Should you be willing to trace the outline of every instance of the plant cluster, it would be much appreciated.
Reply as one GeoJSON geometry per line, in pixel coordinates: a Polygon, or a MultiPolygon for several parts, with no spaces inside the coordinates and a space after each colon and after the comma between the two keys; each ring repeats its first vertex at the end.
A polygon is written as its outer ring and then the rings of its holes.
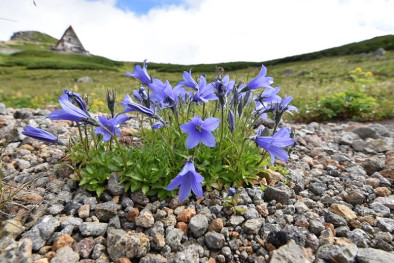
{"type": "Polygon", "coordinates": [[[298,120],[310,122],[311,121],[325,121],[333,119],[351,119],[359,121],[367,121],[378,120],[393,115],[392,108],[388,108],[382,107],[386,98],[380,98],[376,96],[370,96],[368,90],[369,86],[374,84],[375,80],[372,72],[364,72],[360,67],[348,72],[348,80],[346,83],[348,87],[344,92],[336,92],[321,98],[317,102],[304,106],[300,111],[297,117],[298,120]]]}
{"type": "MultiPolygon", "coordinates": [[[[263,65],[260,73],[248,83],[232,81],[222,68],[217,68],[214,80],[208,83],[203,73],[195,79],[190,71],[183,72],[183,80],[173,88],[169,82],[153,78],[148,72],[145,60],[143,66],[137,65],[125,75],[139,80],[142,86],[133,92],[133,99],[128,93],[121,102],[125,110],[120,114],[115,114],[116,95],[114,91],[107,91],[107,104],[110,115],[93,118],[89,113],[87,96],[81,96],[77,93],[66,90],[59,100],[62,109],[52,112],[48,117],[53,120],[67,120],[75,122],[80,134],[68,142],[70,165],[74,167],[81,186],[100,195],[104,189],[111,172],[117,172],[127,190],[136,191],[140,190],[147,195],[157,195],[160,199],[175,195],[174,190],[179,187],[179,198],[182,203],[192,192],[201,199],[204,185],[207,189],[240,186],[253,183],[266,166],[272,166],[276,158],[287,162],[289,148],[294,145],[294,140],[289,128],[279,126],[283,114],[298,109],[290,104],[292,97],[281,98],[278,94],[280,87],[272,87],[273,79],[266,76],[267,70],[263,65]],[[142,141],[142,147],[128,147],[120,143],[121,125],[130,119],[129,113],[135,114],[140,122],[139,136],[142,141]],[[269,129],[257,124],[270,116],[274,121],[273,129],[269,129]]],[[[63,143],[55,136],[37,128],[26,126],[23,134],[52,143],[63,143]]]]}

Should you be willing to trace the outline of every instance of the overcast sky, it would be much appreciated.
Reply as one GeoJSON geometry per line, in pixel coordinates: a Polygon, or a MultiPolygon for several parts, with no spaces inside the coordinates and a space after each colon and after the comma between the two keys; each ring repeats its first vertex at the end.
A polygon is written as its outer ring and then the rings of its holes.
{"type": "Polygon", "coordinates": [[[33,0],[0,0],[0,40],[8,40],[14,32],[33,30],[46,33],[56,38],[60,38],[69,25],[72,25],[85,48],[93,54],[123,61],[143,61],[186,64],[240,61],[264,61],[277,58],[311,52],[367,39],[382,35],[394,34],[394,0],[33,0]]]}

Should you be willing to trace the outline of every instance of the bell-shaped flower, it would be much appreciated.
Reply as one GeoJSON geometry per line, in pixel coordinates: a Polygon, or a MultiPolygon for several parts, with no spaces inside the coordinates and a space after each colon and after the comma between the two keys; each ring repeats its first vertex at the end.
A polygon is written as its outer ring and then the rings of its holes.
{"type": "Polygon", "coordinates": [[[164,123],[162,121],[158,121],[153,124],[151,126],[152,129],[158,129],[164,126],[164,123]]]}
{"type": "Polygon", "coordinates": [[[257,76],[253,79],[247,84],[247,88],[250,90],[252,90],[260,88],[265,88],[270,86],[273,82],[273,78],[271,77],[266,77],[267,70],[265,66],[263,64],[260,72],[258,76],[257,76]]]}
{"type": "Polygon", "coordinates": [[[122,106],[126,107],[124,108],[126,109],[122,112],[124,113],[128,112],[137,111],[141,112],[149,116],[149,117],[153,117],[154,113],[154,111],[144,106],[134,102],[129,95],[130,94],[126,94],[123,101],[121,101],[122,106]]]}
{"type": "Polygon", "coordinates": [[[285,127],[282,127],[280,130],[275,133],[272,137],[262,136],[257,136],[255,140],[256,143],[261,147],[267,151],[268,151],[271,156],[271,164],[273,164],[275,160],[275,156],[276,157],[281,160],[287,162],[289,157],[287,151],[282,148],[285,147],[290,146],[294,144],[294,138],[293,140],[290,136],[289,130],[285,127]]]}
{"type": "Polygon", "coordinates": [[[193,78],[191,74],[191,68],[189,72],[185,71],[184,70],[183,77],[183,81],[178,82],[177,86],[184,86],[189,87],[195,90],[199,89],[198,88],[198,84],[193,78]]]}
{"type": "Polygon", "coordinates": [[[151,78],[147,71],[146,60],[144,60],[142,68],[140,65],[136,65],[133,69],[133,73],[128,72],[124,74],[127,76],[135,78],[139,80],[143,83],[147,85],[150,83],[151,83],[151,78]]]}
{"type": "Polygon", "coordinates": [[[204,121],[202,120],[201,116],[196,116],[191,119],[191,121],[184,124],[180,126],[181,130],[189,135],[186,141],[186,145],[187,149],[191,149],[197,146],[201,142],[207,146],[211,147],[215,147],[216,144],[214,135],[211,132],[219,127],[220,119],[212,117],[208,118],[204,121]]]}
{"type": "Polygon", "coordinates": [[[172,107],[179,103],[179,97],[182,96],[185,91],[181,86],[177,86],[177,87],[173,89],[169,82],[167,80],[164,84],[159,80],[149,85],[149,87],[153,92],[151,96],[150,97],[151,100],[158,104],[161,108],[166,107],[172,107]]]}
{"type": "Polygon", "coordinates": [[[48,132],[41,129],[37,128],[27,125],[23,131],[22,134],[26,136],[31,137],[35,139],[51,143],[55,143],[58,142],[58,138],[54,135],[48,132]]]}
{"type": "Polygon", "coordinates": [[[235,196],[236,194],[236,189],[232,187],[229,187],[228,190],[228,195],[231,196],[235,196]]]}
{"type": "Polygon", "coordinates": [[[53,120],[66,120],[78,122],[85,122],[94,123],[93,119],[90,118],[89,114],[80,108],[74,105],[69,99],[69,95],[65,94],[63,94],[59,99],[59,104],[61,105],[62,109],[57,110],[51,113],[48,117],[53,120]],[[92,122],[89,122],[90,119],[92,122]]]}
{"type": "Polygon", "coordinates": [[[79,93],[73,92],[66,89],[64,89],[64,94],[66,94],[68,95],[68,99],[74,104],[77,104],[77,106],[89,115],[86,103],[85,102],[82,98],[79,93]]]}
{"type": "Polygon", "coordinates": [[[215,94],[215,90],[213,86],[214,85],[208,85],[207,86],[205,77],[202,75],[200,78],[200,82],[198,88],[198,89],[193,98],[194,101],[199,102],[207,103],[210,100],[217,100],[218,98],[215,94]]]}
{"type": "Polygon", "coordinates": [[[235,123],[234,114],[232,110],[230,109],[229,108],[228,113],[227,119],[228,127],[229,129],[232,134],[234,134],[235,128],[235,123]]]}
{"type": "Polygon", "coordinates": [[[191,191],[197,196],[201,199],[203,197],[203,193],[201,184],[204,179],[200,174],[196,172],[195,167],[192,161],[188,161],[184,166],[181,171],[169,184],[166,189],[167,191],[171,191],[175,189],[180,185],[179,194],[179,199],[181,203],[190,195],[191,191]]]}
{"type": "Polygon", "coordinates": [[[280,92],[280,87],[274,87],[276,88],[268,87],[259,95],[258,95],[256,100],[261,102],[274,103],[278,103],[282,101],[281,97],[278,95],[276,94],[280,92]]]}
{"type": "Polygon", "coordinates": [[[110,140],[113,134],[116,134],[116,136],[120,136],[121,132],[119,128],[120,125],[129,119],[129,117],[123,115],[119,115],[113,118],[109,119],[105,118],[107,117],[100,116],[98,117],[102,127],[98,127],[93,131],[97,134],[102,134],[103,136],[103,141],[106,142],[110,140]]]}
{"type": "Polygon", "coordinates": [[[293,98],[293,96],[285,96],[285,97],[281,102],[277,104],[275,108],[281,113],[288,112],[293,115],[294,114],[290,111],[297,111],[298,109],[298,108],[292,105],[289,105],[293,98]]]}

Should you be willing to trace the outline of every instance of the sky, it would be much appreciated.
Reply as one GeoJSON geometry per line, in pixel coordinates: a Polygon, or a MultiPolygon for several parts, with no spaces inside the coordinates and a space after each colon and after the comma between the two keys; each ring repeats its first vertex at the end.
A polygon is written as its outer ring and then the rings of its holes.
{"type": "Polygon", "coordinates": [[[0,0],[0,40],[7,41],[14,32],[34,30],[46,33],[58,39],[71,24],[87,51],[95,55],[103,56],[114,60],[140,62],[146,59],[150,62],[181,64],[216,63],[238,61],[253,61],[260,62],[283,57],[307,53],[394,33],[394,0],[173,0],[0,0]]]}

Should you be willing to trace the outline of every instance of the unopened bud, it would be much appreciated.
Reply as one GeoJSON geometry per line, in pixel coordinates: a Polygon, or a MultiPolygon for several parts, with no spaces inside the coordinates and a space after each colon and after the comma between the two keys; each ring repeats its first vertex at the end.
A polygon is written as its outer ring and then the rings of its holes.
{"type": "Polygon", "coordinates": [[[110,111],[113,119],[114,116],[114,111],[115,107],[116,95],[115,91],[111,89],[112,90],[107,90],[107,104],[108,108],[110,111]]]}

